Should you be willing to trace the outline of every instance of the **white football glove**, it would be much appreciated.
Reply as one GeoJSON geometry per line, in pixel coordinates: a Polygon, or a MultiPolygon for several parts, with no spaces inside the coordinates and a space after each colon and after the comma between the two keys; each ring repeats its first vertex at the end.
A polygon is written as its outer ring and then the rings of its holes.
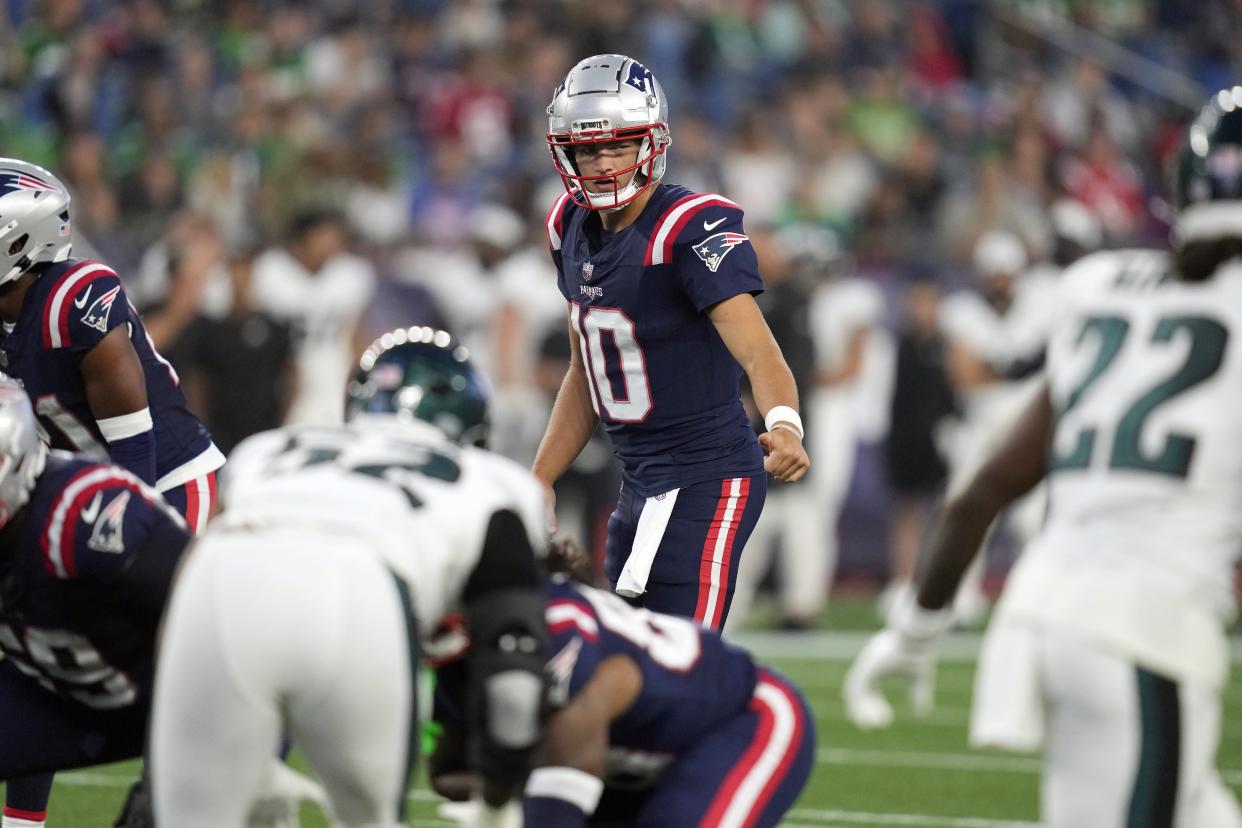
{"type": "Polygon", "coordinates": [[[248,828],[298,828],[300,823],[298,814],[300,803],[304,801],[313,803],[330,815],[327,797],[321,786],[310,778],[292,769],[278,759],[270,764],[252,805],[246,824],[248,828]]]}
{"type": "Polygon", "coordinates": [[[894,711],[880,689],[882,682],[891,677],[899,677],[909,684],[911,706],[917,715],[926,715],[934,707],[935,644],[951,623],[951,614],[943,610],[935,611],[919,608],[912,595],[893,608],[888,627],[870,637],[852,664],[843,684],[842,693],[847,715],[859,728],[872,729],[888,727],[894,719],[894,711]]]}
{"type": "Polygon", "coordinates": [[[441,817],[454,823],[460,828],[523,828],[523,817],[520,799],[515,799],[498,808],[493,808],[477,798],[463,802],[444,802],[438,807],[438,812],[441,817]]]}

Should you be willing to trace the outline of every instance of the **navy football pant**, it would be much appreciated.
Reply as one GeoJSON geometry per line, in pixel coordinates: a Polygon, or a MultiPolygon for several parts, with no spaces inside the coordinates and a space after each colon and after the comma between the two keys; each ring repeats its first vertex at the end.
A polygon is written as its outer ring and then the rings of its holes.
{"type": "Polygon", "coordinates": [[[82,767],[139,757],[143,753],[149,707],[141,703],[116,711],[96,711],[57,696],[22,674],[10,662],[0,662],[0,770],[0,780],[36,773],[82,767]]]}
{"type": "MultiPolygon", "coordinates": [[[[721,630],[734,592],[738,560],[757,521],[766,495],[767,475],[763,474],[702,482],[681,488],[658,548],[644,594],[630,602],[650,610],[695,619],[701,626],[721,630]]],[[[605,571],[614,590],[632,548],[641,513],[647,501],[624,486],[608,525],[605,571]]]]}
{"type": "Polygon", "coordinates": [[[780,674],[760,668],[755,694],[747,708],[687,751],[683,752],[660,776],[653,789],[646,794],[609,789],[588,825],[594,828],[775,828],[792,806],[808,780],[815,761],[816,739],[813,714],[799,690],[780,674]]]}

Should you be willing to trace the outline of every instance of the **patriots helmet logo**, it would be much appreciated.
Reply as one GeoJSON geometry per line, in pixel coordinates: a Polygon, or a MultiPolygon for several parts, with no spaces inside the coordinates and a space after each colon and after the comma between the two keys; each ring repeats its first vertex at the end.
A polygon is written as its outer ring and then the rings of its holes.
{"type": "Polygon", "coordinates": [[[120,290],[119,285],[102,294],[91,304],[86,313],[81,319],[82,323],[102,333],[107,333],[107,322],[111,309],[120,290]]]}
{"type": "Polygon", "coordinates": [[[55,187],[48,183],[27,173],[9,169],[0,169],[0,197],[12,192],[29,191],[34,191],[38,192],[55,190],[55,187]]]}
{"type": "Polygon", "coordinates": [[[641,92],[649,95],[654,94],[654,80],[652,74],[649,69],[637,61],[631,60],[628,73],[623,83],[630,85],[641,92]]]}
{"type": "Polygon", "coordinates": [[[693,247],[694,251],[712,273],[716,272],[727,254],[735,247],[743,242],[748,241],[749,237],[741,233],[729,232],[722,232],[711,236],[693,247]]]}

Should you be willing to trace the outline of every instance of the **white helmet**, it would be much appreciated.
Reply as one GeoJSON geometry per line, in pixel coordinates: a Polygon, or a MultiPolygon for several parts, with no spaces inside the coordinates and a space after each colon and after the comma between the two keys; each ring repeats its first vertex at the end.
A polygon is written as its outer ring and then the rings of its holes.
{"type": "Polygon", "coordinates": [[[68,257],[71,249],[69,208],[70,195],[63,183],[42,167],[12,158],[0,158],[0,285],[15,280],[36,263],[60,261],[68,257]]]}
{"type": "Polygon", "coordinates": [[[547,111],[549,118],[548,144],[556,167],[568,192],[575,203],[587,209],[611,211],[621,208],[663,177],[666,166],[666,151],[671,142],[667,121],[667,100],[653,74],[642,64],[623,55],[603,54],[584,59],[575,66],[557,88],[547,111]],[[580,174],[574,162],[572,147],[641,138],[641,144],[635,164],[610,175],[586,177],[580,174]],[[583,186],[584,181],[611,180],[614,192],[590,193],[583,186]],[[633,175],[625,186],[619,186],[619,180],[632,171],[633,175]]]}
{"type": "Polygon", "coordinates": [[[0,527],[4,526],[28,501],[37,479],[43,470],[47,455],[47,449],[40,439],[34,414],[29,398],[23,388],[11,378],[0,373],[0,527]]]}

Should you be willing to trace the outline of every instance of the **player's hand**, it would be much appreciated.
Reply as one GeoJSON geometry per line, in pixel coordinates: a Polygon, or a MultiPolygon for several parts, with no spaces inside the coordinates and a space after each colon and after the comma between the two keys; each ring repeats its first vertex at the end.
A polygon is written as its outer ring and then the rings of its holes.
{"type": "Polygon", "coordinates": [[[893,609],[888,627],[870,638],[852,664],[843,685],[842,692],[847,714],[858,727],[866,729],[882,728],[890,725],[894,718],[894,711],[879,687],[886,680],[896,676],[908,685],[911,705],[916,715],[927,715],[934,707],[935,647],[939,639],[951,622],[951,614],[945,610],[932,611],[918,606],[912,594],[907,599],[893,609]]]}
{"type": "Polygon", "coordinates": [[[523,819],[520,799],[515,799],[497,808],[492,807],[477,799],[462,802],[446,802],[441,804],[438,809],[439,816],[450,821],[460,828],[523,828],[523,819]]]}
{"type": "Polygon", "coordinates": [[[802,440],[791,430],[784,428],[776,428],[758,435],[758,441],[766,456],[764,462],[765,471],[771,474],[782,482],[791,483],[802,478],[810,466],[810,460],[802,444],[802,440]]]}
{"type": "Polygon", "coordinates": [[[885,629],[871,637],[852,664],[844,682],[842,692],[847,714],[856,726],[865,729],[887,728],[894,721],[894,710],[880,689],[883,681],[896,676],[904,680],[909,686],[911,704],[917,715],[926,715],[934,706],[934,661],[929,648],[912,647],[897,630],[885,629]]]}
{"type": "Polygon", "coordinates": [[[330,813],[326,794],[317,782],[289,767],[279,760],[272,760],[252,804],[246,823],[247,828],[282,828],[299,825],[298,812],[300,803],[304,801],[313,803],[326,812],[330,813]]]}

